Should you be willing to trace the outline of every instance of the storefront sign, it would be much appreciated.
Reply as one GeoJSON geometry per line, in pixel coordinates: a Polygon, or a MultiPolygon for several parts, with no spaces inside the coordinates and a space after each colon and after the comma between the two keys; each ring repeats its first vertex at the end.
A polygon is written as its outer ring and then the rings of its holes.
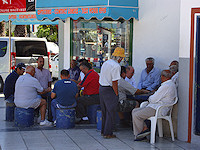
{"type": "Polygon", "coordinates": [[[4,13],[19,12],[25,12],[26,10],[26,0],[0,0],[0,13],[4,13]]]}
{"type": "Polygon", "coordinates": [[[125,0],[121,1],[111,0],[68,0],[66,3],[66,0],[36,0],[36,13],[37,19],[42,20],[45,18],[52,20],[56,19],[54,18],[67,19],[65,18],[70,17],[75,20],[79,18],[79,17],[83,17],[86,19],[92,19],[90,18],[95,17],[98,19],[103,19],[104,17],[108,17],[112,18],[116,20],[121,17],[127,20],[131,18],[135,18],[138,19],[138,9],[139,11],[138,4],[138,0],[125,0]]]}

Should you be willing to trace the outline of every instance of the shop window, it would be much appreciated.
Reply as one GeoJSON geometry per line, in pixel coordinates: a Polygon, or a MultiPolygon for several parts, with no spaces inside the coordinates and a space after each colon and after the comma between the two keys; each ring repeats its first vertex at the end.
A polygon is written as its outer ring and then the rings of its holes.
{"type": "Polygon", "coordinates": [[[2,57],[6,54],[7,50],[7,41],[0,41],[0,57],[2,57]]]}
{"type": "Polygon", "coordinates": [[[100,68],[103,62],[111,58],[111,56],[113,52],[116,47],[122,47],[126,50],[125,51],[126,58],[122,61],[122,65],[128,65],[129,63],[129,44],[130,26],[130,22],[122,19],[118,21],[114,21],[108,20],[110,21],[102,20],[103,21],[97,20],[89,20],[89,21],[82,19],[78,20],[74,20],[73,23],[73,51],[72,53],[73,59],[78,59],[85,58],[89,61],[92,62],[94,68],[100,68]]]}

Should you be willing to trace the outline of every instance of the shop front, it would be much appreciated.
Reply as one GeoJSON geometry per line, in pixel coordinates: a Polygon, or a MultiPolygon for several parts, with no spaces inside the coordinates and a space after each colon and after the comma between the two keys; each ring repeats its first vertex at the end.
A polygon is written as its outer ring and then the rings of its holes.
{"type": "Polygon", "coordinates": [[[79,60],[77,59],[85,58],[89,61],[93,63],[94,68],[99,70],[103,62],[111,58],[112,53],[116,47],[123,47],[125,50],[126,57],[122,63],[124,65],[128,65],[132,63],[132,49],[133,27],[134,18],[138,19],[138,0],[128,1],[129,0],[115,2],[114,0],[105,0],[101,1],[93,0],[87,0],[83,2],[76,0],[72,2],[66,3],[62,0],[55,1],[51,0],[36,0],[36,11],[37,19],[41,20],[48,19],[53,21],[58,19],[63,21],[60,21],[59,37],[60,54],[60,64],[61,68],[69,68],[70,60],[71,59],[79,60]]]}

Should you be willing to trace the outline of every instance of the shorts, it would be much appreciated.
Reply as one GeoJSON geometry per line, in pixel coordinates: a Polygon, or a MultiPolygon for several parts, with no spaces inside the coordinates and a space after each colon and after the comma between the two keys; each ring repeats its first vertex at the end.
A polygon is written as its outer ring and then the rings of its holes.
{"type": "Polygon", "coordinates": [[[118,106],[117,111],[120,112],[130,112],[134,109],[136,105],[136,101],[134,100],[122,100],[118,102],[118,106]]]}
{"type": "Polygon", "coordinates": [[[35,108],[34,109],[38,108],[41,102],[41,96],[38,95],[38,98],[33,100],[33,105],[32,103],[31,108],[35,108]]]}

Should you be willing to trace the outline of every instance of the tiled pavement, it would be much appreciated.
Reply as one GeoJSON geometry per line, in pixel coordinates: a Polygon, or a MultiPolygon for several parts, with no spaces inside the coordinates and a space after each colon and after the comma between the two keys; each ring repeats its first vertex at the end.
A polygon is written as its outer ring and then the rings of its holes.
{"type": "Polygon", "coordinates": [[[6,150],[108,150],[106,149],[113,150],[185,150],[199,150],[200,146],[198,145],[181,142],[177,140],[174,142],[171,141],[171,138],[156,138],[156,144],[151,144],[148,142],[134,142],[133,137],[132,130],[129,128],[124,129],[120,127],[115,133],[118,137],[114,139],[104,139],[96,129],[95,125],[78,125],[73,129],[63,130],[59,129],[59,130],[53,127],[42,127],[36,126],[29,128],[17,128],[13,126],[15,124],[12,122],[8,122],[4,121],[5,119],[5,104],[3,94],[0,94],[0,143],[1,149],[6,150]]]}

